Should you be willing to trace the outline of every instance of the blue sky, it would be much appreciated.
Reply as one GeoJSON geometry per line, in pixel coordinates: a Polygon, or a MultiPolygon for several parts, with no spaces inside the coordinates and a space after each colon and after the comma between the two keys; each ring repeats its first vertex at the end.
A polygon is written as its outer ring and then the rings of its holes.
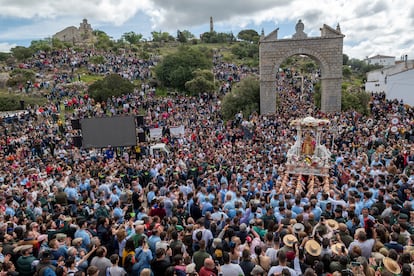
{"type": "Polygon", "coordinates": [[[151,31],[166,31],[175,36],[177,30],[188,30],[198,37],[202,33],[209,30],[209,17],[213,17],[215,30],[219,32],[232,32],[236,35],[242,29],[254,29],[259,33],[263,28],[266,34],[279,27],[279,38],[289,38],[295,32],[294,27],[299,18],[305,23],[305,32],[310,36],[320,36],[320,29],[324,23],[334,28],[339,23],[344,36],[344,53],[352,57],[361,59],[378,54],[395,56],[398,60],[401,55],[407,55],[410,59],[414,57],[414,37],[410,34],[414,33],[414,1],[390,0],[262,0],[255,1],[247,0],[224,1],[220,0],[86,0],[68,0],[64,1],[48,0],[37,1],[29,0],[0,0],[0,51],[6,51],[17,45],[28,46],[32,40],[47,38],[69,26],[78,27],[83,18],[87,18],[92,28],[104,31],[115,39],[119,39],[123,33],[131,31],[143,34],[144,38],[151,38],[151,31]]]}

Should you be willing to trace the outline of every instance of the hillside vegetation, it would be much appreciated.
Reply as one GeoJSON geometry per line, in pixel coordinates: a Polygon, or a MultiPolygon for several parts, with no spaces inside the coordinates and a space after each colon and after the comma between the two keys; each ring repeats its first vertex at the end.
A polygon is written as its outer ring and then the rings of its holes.
{"type": "MultiPolygon", "coordinates": [[[[236,37],[231,33],[205,32],[200,39],[195,39],[193,35],[187,31],[177,31],[176,38],[165,32],[153,32],[153,41],[142,41],[142,36],[133,32],[125,33],[120,41],[114,41],[102,31],[96,31],[97,40],[94,47],[98,51],[111,51],[112,53],[132,55],[142,59],[154,59],[159,60],[158,65],[153,70],[155,78],[153,82],[159,84],[158,90],[163,94],[170,89],[184,93],[197,94],[197,91],[212,93],[218,89],[213,76],[207,72],[214,65],[209,61],[213,60],[217,63],[230,63],[238,66],[259,67],[259,35],[253,30],[243,30],[236,37]]],[[[18,68],[23,64],[35,54],[44,51],[68,49],[78,52],[84,51],[86,49],[56,40],[40,40],[32,42],[31,46],[27,47],[18,46],[12,49],[11,53],[0,53],[0,62],[1,68],[13,67],[18,69],[9,72],[10,78],[6,83],[0,86],[0,92],[7,100],[0,100],[14,103],[13,96],[17,99],[24,97],[26,104],[43,104],[46,100],[47,91],[40,92],[33,90],[25,94],[19,94],[19,85],[28,81],[34,81],[35,69],[18,68]],[[8,87],[12,88],[11,95],[8,87]]],[[[345,104],[343,108],[355,108],[353,103],[359,101],[354,96],[363,92],[363,85],[366,72],[375,68],[355,59],[350,60],[348,56],[344,55],[344,66],[343,71],[344,81],[342,87],[344,93],[352,93],[356,95],[342,97],[345,104]],[[353,104],[347,105],[347,98],[353,104]]],[[[280,68],[289,68],[305,77],[318,71],[317,62],[305,56],[294,56],[286,59],[280,68]]],[[[81,77],[82,81],[89,85],[98,82],[104,81],[104,76],[97,74],[93,74],[82,68],[77,72],[81,77]]],[[[103,56],[93,56],[93,62],[98,63],[106,61],[103,56]]],[[[0,104],[0,110],[14,108],[15,104],[0,104]]],[[[108,90],[99,97],[95,89],[94,96],[100,99],[109,95],[108,90]]],[[[141,81],[134,81],[132,85],[141,85],[141,81]]],[[[318,104],[318,99],[316,94],[316,104],[318,104]]]]}

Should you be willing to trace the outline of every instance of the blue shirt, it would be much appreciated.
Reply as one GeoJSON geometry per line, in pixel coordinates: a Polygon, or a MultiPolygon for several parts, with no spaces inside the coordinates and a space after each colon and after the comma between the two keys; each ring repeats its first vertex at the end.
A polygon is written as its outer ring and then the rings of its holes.
{"type": "Polygon", "coordinates": [[[156,243],[162,240],[161,239],[159,236],[151,235],[148,240],[148,244],[153,254],[154,255],[155,255],[156,247],[156,243]]]}
{"type": "Polygon", "coordinates": [[[84,229],[80,229],[76,231],[74,235],[74,238],[82,238],[82,244],[81,246],[86,249],[90,247],[89,246],[91,241],[89,234],[84,229]]]}
{"type": "Polygon", "coordinates": [[[311,210],[311,211],[314,215],[315,221],[319,221],[322,213],[323,212],[321,208],[317,206],[314,206],[316,207],[311,210]]]}
{"type": "Polygon", "coordinates": [[[296,205],[295,204],[292,208],[292,212],[296,213],[294,214],[299,214],[303,213],[303,207],[296,205]]]}
{"type": "Polygon", "coordinates": [[[89,180],[85,180],[85,182],[80,183],[79,186],[79,191],[82,192],[86,190],[86,191],[90,191],[90,184],[89,180]]]}
{"type": "Polygon", "coordinates": [[[204,202],[203,206],[202,207],[202,215],[205,216],[206,212],[211,212],[209,213],[213,212],[213,205],[209,202],[204,202]]]}
{"type": "Polygon", "coordinates": [[[68,200],[73,201],[77,201],[78,199],[78,192],[76,188],[68,187],[66,187],[64,191],[67,194],[68,200]]]}
{"type": "Polygon", "coordinates": [[[118,221],[118,223],[123,223],[124,219],[122,218],[124,217],[123,210],[119,207],[115,207],[113,211],[113,217],[119,218],[118,221]]]}

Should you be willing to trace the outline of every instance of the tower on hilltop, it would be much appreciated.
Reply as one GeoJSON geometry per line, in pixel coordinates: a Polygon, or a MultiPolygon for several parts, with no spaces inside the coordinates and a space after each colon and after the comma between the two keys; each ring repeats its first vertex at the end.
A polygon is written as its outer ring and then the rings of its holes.
{"type": "Polygon", "coordinates": [[[213,25],[213,18],[211,15],[210,20],[210,32],[211,34],[214,30],[213,25]]]}

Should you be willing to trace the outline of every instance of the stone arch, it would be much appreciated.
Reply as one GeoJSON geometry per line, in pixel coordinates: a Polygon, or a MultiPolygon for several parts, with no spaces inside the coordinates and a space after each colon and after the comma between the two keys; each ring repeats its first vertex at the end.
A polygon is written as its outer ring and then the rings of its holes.
{"type": "Polygon", "coordinates": [[[275,77],[281,64],[288,58],[297,55],[305,55],[309,57],[315,61],[320,65],[321,69],[321,71],[326,73],[329,72],[329,64],[325,59],[324,57],[319,54],[319,53],[306,48],[297,48],[299,49],[294,49],[289,52],[284,55],[286,56],[281,57],[277,60],[275,60],[275,63],[273,69],[273,74],[275,77]]]}
{"type": "Polygon", "coordinates": [[[303,32],[304,26],[300,19],[296,26],[296,32],[291,39],[277,39],[277,29],[265,37],[263,33],[260,39],[259,51],[260,73],[260,108],[261,114],[276,113],[276,92],[275,77],[279,68],[281,63],[286,59],[291,56],[303,54],[308,56],[317,62],[321,66],[322,80],[322,91],[321,110],[324,112],[336,112],[341,110],[342,65],[343,61],[342,52],[344,35],[340,31],[339,24],[336,30],[326,25],[321,28],[321,37],[309,37],[303,32]]]}

